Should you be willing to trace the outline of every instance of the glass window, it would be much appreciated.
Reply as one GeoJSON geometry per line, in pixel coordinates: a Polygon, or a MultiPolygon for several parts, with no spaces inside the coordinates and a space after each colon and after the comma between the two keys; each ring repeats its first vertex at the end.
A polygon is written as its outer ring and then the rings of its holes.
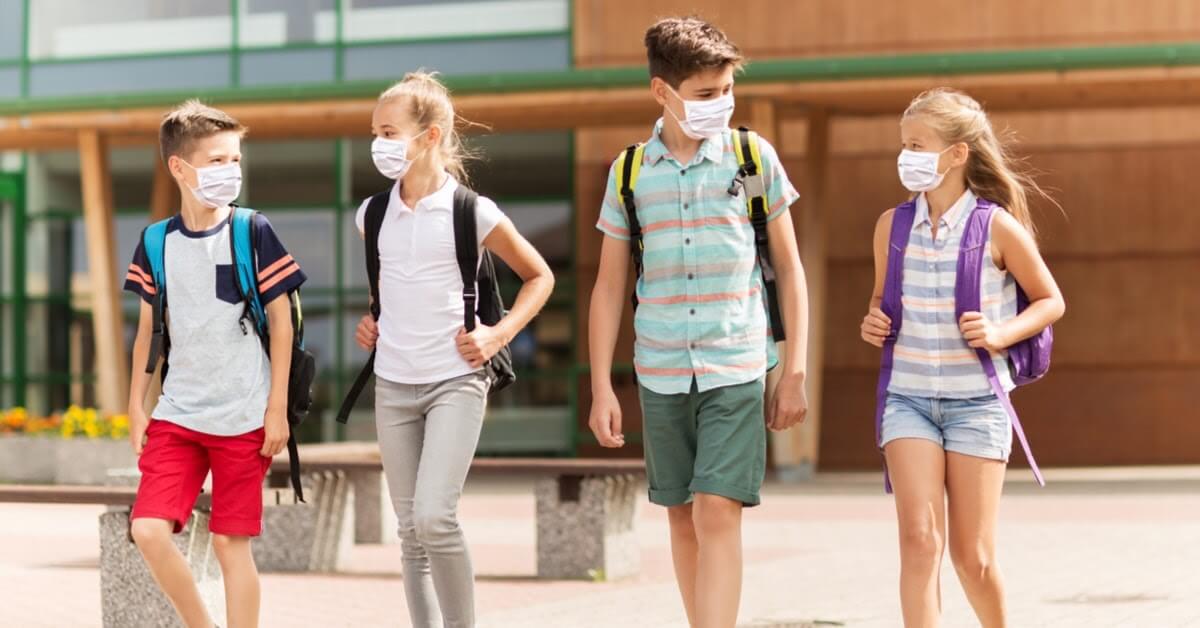
{"type": "Polygon", "coordinates": [[[297,261],[307,277],[304,289],[328,289],[335,286],[336,269],[335,234],[335,210],[325,210],[310,209],[298,210],[272,209],[264,212],[284,246],[297,261]]]}
{"type": "Polygon", "coordinates": [[[242,0],[240,4],[239,43],[242,47],[276,47],[300,43],[331,43],[335,41],[336,21],[335,0],[242,0]]]}
{"type": "Polygon", "coordinates": [[[20,71],[19,67],[14,65],[9,67],[0,67],[0,100],[14,100],[21,97],[21,92],[20,71]]]}
{"type": "Polygon", "coordinates": [[[0,59],[18,59],[22,56],[24,44],[24,22],[23,15],[25,0],[0,0],[0,59]]]}
{"type": "Polygon", "coordinates": [[[245,51],[240,54],[240,86],[247,87],[274,85],[289,85],[309,83],[331,83],[336,79],[335,63],[335,52],[329,48],[308,48],[302,49],[267,50],[245,51]]]}
{"type": "Polygon", "coordinates": [[[294,207],[332,205],[336,203],[336,180],[334,174],[336,143],[331,141],[251,141],[243,143],[244,186],[241,201],[250,207],[287,206],[294,207]]]}
{"type": "Polygon", "coordinates": [[[569,35],[553,35],[470,40],[420,40],[391,44],[355,46],[346,49],[344,60],[344,76],[346,80],[398,80],[406,69],[423,68],[449,74],[484,74],[500,72],[526,72],[566,70],[569,66],[569,35]]]}
{"type": "Polygon", "coordinates": [[[32,59],[54,59],[230,48],[232,43],[232,22],[229,2],[216,2],[209,0],[110,0],[102,3],[92,0],[39,0],[30,4],[30,55],[32,59]]]}
{"type": "Polygon", "coordinates": [[[343,23],[344,40],[351,41],[407,39],[441,37],[486,37],[504,34],[534,32],[565,32],[568,28],[568,0],[478,0],[466,2],[441,2],[430,0],[347,0],[343,23]]]}
{"type": "Polygon", "coordinates": [[[89,60],[71,62],[34,64],[30,70],[29,93],[35,97],[102,95],[155,91],[187,90],[226,87],[231,83],[230,55],[226,53],[89,60]]]}

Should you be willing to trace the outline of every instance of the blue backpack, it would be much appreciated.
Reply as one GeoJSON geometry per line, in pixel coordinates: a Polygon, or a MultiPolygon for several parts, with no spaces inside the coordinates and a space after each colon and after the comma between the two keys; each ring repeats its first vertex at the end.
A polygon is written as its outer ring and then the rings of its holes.
{"type": "MultiPolygon", "coordinates": [[[[237,290],[243,301],[244,308],[240,323],[244,334],[252,327],[269,358],[269,326],[257,283],[257,263],[254,244],[256,237],[254,218],[257,212],[252,209],[234,206],[229,219],[231,253],[237,290]]],[[[289,368],[287,415],[289,426],[288,448],[291,481],[297,500],[304,501],[300,478],[300,465],[295,429],[306,417],[312,405],[311,387],[315,377],[315,358],[305,349],[303,317],[299,290],[289,293],[293,328],[293,345],[289,368]]],[[[153,316],[153,333],[145,373],[153,373],[159,361],[163,357],[162,380],[166,379],[169,366],[170,341],[165,316],[167,304],[164,250],[170,218],[148,226],[142,233],[142,244],[149,262],[156,291],[152,302],[153,316]]]]}

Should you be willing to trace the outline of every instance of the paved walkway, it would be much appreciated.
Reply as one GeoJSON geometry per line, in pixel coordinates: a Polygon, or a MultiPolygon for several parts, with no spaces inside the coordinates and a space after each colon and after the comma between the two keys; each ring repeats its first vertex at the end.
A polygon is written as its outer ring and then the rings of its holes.
{"type": "MultiPolygon", "coordinates": [[[[1025,471],[1015,470],[1003,505],[1001,546],[1013,627],[1152,627],[1200,626],[1200,469],[1171,469],[1050,472],[1051,488],[1030,487],[1025,471]]],[[[827,476],[803,485],[770,485],[762,507],[747,512],[745,531],[747,562],[742,621],[745,626],[899,626],[895,583],[898,565],[892,504],[880,491],[877,474],[827,476]]],[[[479,571],[478,604],[480,625],[485,628],[685,626],[670,571],[666,520],[662,510],[645,505],[640,516],[644,573],[636,580],[612,583],[534,581],[533,501],[527,483],[476,483],[470,484],[461,513],[479,571]]],[[[98,626],[100,615],[96,518],[102,509],[72,506],[0,505],[0,626],[18,628],[98,626]]],[[[398,571],[398,546],[356,547],[342,575],[264,575],[264,627],[408,626],[398,571]]],[[[944,571],[945,625],[951,627],[976,625],[951,568],[944,571]]]]}

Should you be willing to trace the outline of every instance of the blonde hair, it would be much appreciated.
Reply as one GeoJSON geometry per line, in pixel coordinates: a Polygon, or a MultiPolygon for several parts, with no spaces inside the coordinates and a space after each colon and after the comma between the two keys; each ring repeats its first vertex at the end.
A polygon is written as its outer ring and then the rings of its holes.
{"type": "Polygon", "coordinates": [[[438,147],[446,169],[461,182],[468,182],[465,162],[476,157],[473,151],[464,146],[456,126],[457,122],[474,125],[456,115],[449,91],[438,79],[436,74],[420,70],[406,74],[403,79],[386,90],[379,97],[378,104],[406,100],[408,113],[422,132],[436,124],[442,130],[440,143],[438,147]]]}
{"type": "Polygon", "coordinates": [[[1008,133],[1003,141],[998,137],[980,103],[965,93],[950,88],[940,87],[925,91],[914,98],[903,114],[902,119],[918,117],[932,129],[948,144],[965,143],[969,150],[965,173],[967,186],[976,194],[1005,208],[1032,234],[1036,234],[1028,197],[1031,191],[1057,206],[1057,202],[1036,182],[1031,171],[1009,151],[1012,137],[1008,133]]]}

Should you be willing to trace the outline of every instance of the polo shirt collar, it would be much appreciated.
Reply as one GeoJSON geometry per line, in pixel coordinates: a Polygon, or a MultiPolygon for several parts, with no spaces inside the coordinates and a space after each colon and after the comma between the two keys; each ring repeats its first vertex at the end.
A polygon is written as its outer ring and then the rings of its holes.
{"type": "Polygon", "coordinates": [[[421,199],[417,204],[416,208],[410,208],[405,204],[400,195],[401,181],[396,181],[392,187],[391,196],[391,202],[402,212],[412,212],[416,210],[441,209],[447,211],[453,210],[453,195],[459,184],[453,175],[446,173],[446,178],[441,187],[431,194],[421,199]]]}
{"type": "MultiPolygon", "coordinates": [[[[651,165],[655,165],[663,159],[669,156],[670,152],[660,137],[664,122],[661,116],[656,123],[651,137],[646,144],[645,157],[651,165]]],[[[703,140],[697,153],[701,158],[710,160],[718,165],[722,160],[726,141],[730,135],[726,132],[717,137],[711,137],[703,140]]]]}

